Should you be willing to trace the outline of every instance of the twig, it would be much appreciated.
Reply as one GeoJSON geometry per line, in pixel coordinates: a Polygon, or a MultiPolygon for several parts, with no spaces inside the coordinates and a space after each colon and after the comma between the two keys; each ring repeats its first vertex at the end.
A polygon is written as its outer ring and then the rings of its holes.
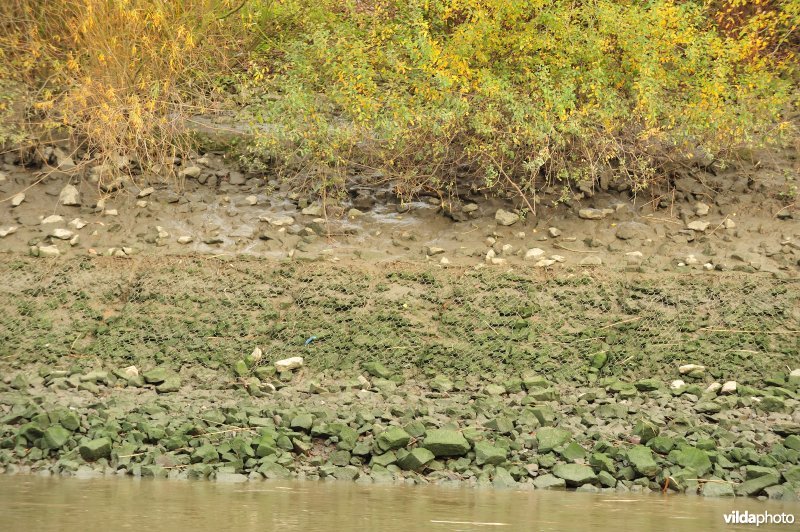
{"type": "Polygon", "coordinates": [[[637,316],[639,317],[635,317],[620,321],[601,327],[597,330],[602,330],[626,323],[639,320],[642,319],[642,316],[637,316]]]}
{"type": "Polygon", "coordinates": [[[742,333],[753,334],[764,334],[787,335],[798,334],[800,331],[764,331],[748,330],[726,329],[700,328],[699,331],[712,332],[742,333]]]}
{"type": "Polygon", "coordinates": [[[577,253],[598,253],[601,251],[593,250],[577,250],[569,248],[557,242],[553,244],[553,246],[559,249],[577,253]]]}

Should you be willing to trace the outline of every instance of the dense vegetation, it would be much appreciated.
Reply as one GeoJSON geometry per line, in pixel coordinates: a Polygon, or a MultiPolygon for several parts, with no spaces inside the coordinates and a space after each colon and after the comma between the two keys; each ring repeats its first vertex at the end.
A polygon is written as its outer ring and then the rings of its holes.
{"type": "Polygon", "coordinates": [[[741,147],[773,146],[797,140],[796,125],[800,7],[798,0],[591,0],[348,0],[236,0],[50,0],[13,0],[0,6],[0,112],[10,113],[15,102],[26,104],[27,130],[11,119],[0,125],[0,140],[55,127],[64,127],[99,160],[121,154],[136,156],[145,168],[190,148],[183,117],[215,110],[220,102],[235,103],[259,133],[247,146],[249,162],[266,163],[290,176],[300,171],[315,188],[337,188],[347,175],[376,168],[376,175],[398,177],[407,193],[426,187],[445,192],[460,178],[476,178],[487,188],[502,186],[532,195],[536,181],[622,177],[641,189],[664,175],[665,164],[673,160],[727,158],[741,147]]]}

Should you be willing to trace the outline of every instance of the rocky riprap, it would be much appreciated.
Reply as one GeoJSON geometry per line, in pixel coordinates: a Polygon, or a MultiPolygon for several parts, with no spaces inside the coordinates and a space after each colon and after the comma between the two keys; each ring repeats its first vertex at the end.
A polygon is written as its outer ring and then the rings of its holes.
{"type": "Polygon", "coordinates": [[[706,381],[698,365],[671,383],[649,378],[634,382],[602,377],[590,388],[556,384],[532,371],[487,382],[475,376],[460,380],[437,374],[419,380],[402,376],[379,363],[369,363],[362,373],[307,374],[301,363],[279,372],[256,351],[231,370],[151,368],[141,372],[133,367],[93,371],[39,367],[8,375],[0,385],[0,471],[85,476],[110,475],[204,479],[231,482],[279,478],[332,479],[371,483],[457,483],[526,489],[576,489],[581,491],[642,492],[656,491],[698,493],[707,496],[759,496],[794,501],[800,491],[800,371],[767,379],[761,387],[723,385],[706,381]]]}

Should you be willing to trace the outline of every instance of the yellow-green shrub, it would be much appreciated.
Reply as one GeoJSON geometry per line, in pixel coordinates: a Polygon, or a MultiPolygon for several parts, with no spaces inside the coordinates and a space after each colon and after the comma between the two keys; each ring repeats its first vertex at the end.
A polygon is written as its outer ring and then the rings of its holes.
{"type": "Polygon", "coordinates": [[[262,130],[256,152],[307,170],[318,169],[325,185],[341,184],[343,174],[361,166],[377,167],[401,177],[409,192],[426,186],[441,190],[453,186],[459,166],[484,179],[485,185],[512,184],[529,193],[536,178],[591,179],[609,167],[642,188],[656,178],[662,162],[696,152],[697,148],[723,156],[736,146],[778,143],[795,133],[785,114],[796,105],[798,1],[790,0],[761,1],[762,8],[722,27],[741,0],[703,1],[545,0],[321,0],[311,3],[300,0],[277,0],[261,6],[259,24],[264,34],[260,65],[251,72],[252,85],[269,95],[253,108],[256,120],[270,125],[262,130]]]}
{"type": "Polygon", "coordinates": [[[8,0],[0,6],[3,30],[0,40],[0,82],[27,86],[31,111],[28,124],[33,134],[56,128],[64,128],[97,159],[119,155],[134,157],[146,168],[189,148],[184,121],[187,116],[203,111],[219,80],[236,63],[246,59],[247,36],[251,27],[245,11],[236,8],[242,3],[231,0],[47,0],[8,0]]]}

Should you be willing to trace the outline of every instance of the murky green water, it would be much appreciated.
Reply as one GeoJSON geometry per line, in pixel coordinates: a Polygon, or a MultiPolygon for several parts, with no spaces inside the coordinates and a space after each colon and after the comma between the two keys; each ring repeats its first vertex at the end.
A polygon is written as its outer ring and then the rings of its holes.
{"type": "Polygon", "coordinates": [[[800,504],[767,502],[750,499],[714,500],[683,496],[615,496],[541,491],[529,492],[431,487],[363,486],[346,483],[325,483],[319,482],[223,484],[208,482],[155,481],[122,479],[52,479],[18,476],[0,476],[0,530],[139,530],[146,532],[161,530],[198,532],[223,530],[260,531],[274,530],[291,531],[363,530],[400,531],[541,530],[545,531],[596,530],[632,531],[649,530],[800,530],[800,504]],[[792,525],[726,525],[723,515],[733,510],[793,514],[798,522],[792,525]]]}

